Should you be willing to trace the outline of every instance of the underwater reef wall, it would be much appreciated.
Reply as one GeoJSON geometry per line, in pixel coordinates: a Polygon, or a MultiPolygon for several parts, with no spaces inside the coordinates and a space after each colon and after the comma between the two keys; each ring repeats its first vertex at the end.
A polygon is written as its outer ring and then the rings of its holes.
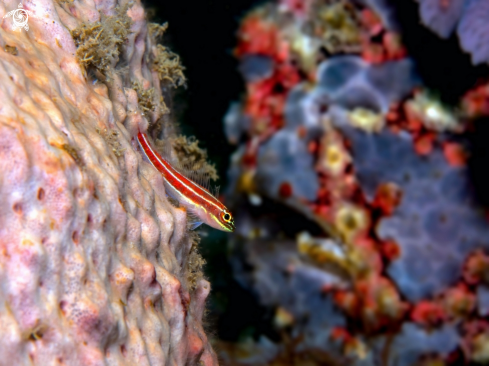
{"type": "Polygon", "coordinates": [[[171,89],[185,82],[178,56],[156,41],[167,27],[148,23],[141,1],[27,0],[22,3],[24,11],[29,11],[28,28],[17,28],[13,20],[25,19],[9,12],[20,9],[17,1],[0,1],[0,250],[0,365],[217,365],[217,360],[204,332],[201,321],[210,284],[199,275],[194,250],[199,238],[188,230],[185,210],[173,206],[167,199],[160,174],[148,163],[143,162],[135,141],[138,130],[157,138],[160,131],[171,130],[171,89]]]}
{"type": "MultiPolygon", "coordinates": [[[[229,197],[233,199],[237,228],[231,244],[233,266],[237,280],[256,295],[260,303],[274,311],[273,325],[280,339],[250,339],[239,345],[224,344],[221,351],[225,365],[321,365],[328,364],[409,366],[416,365],[456,365],[489,362],[488,281],[489,228],[486,209],[478,201],[469,167],[470,144],[467,137],[474,117],[488,114],[488,83],[483,83],[467,93],[457,106],[446,107],[425,88],[403,44],[392,12],[383,1],[305,1],[283,0],[257,7],[242,20],[235,51],[247,89],[241,101],[233,104],[224,120],[228,141],[239,146],[231,159],[229,197]]],[[[456,6],[457,1],[441,2],[456,6]]]]}

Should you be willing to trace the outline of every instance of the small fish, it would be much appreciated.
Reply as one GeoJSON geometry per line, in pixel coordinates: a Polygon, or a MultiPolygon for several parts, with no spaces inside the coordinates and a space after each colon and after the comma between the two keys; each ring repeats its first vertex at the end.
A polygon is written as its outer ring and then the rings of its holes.
{"type": "Polygon", "coordinates": [[[204,223],[214,228],[224,231],[233,232],[235,228],[233,216],[223,204],[206,189],[185,176],[176,169],[165,159],[153,149],[146,134],[138,132],[138,140],[144,154],[147,159],[162,175],[167,193],[174,198],[192,214],[195,216],[197,221],[192,225],[192,229],[204,223]]]}

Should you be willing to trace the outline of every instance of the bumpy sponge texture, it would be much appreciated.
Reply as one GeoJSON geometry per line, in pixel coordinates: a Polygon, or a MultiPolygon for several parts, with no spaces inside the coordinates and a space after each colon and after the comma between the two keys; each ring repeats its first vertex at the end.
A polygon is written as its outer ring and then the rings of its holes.
{"type": "MultiPolygon", "coordinates": [[[[161,176],[148,164],[143,162],[133,140],[138,129],[145,131],[148,123],[139,107],[136,91],[116,72],[106,84],[86,79],[77,56],[77,49],[70,32],[84,22],[98,22],[101,16],[115,15],[117,7],[125,9],[132,22],[120,58],[129,65],[132,81],[138,81],[146,88],[160,89],[157,73],[149,69],[143,60],[155,48],[148,36],[144,10],[139,2],[119,3],[115,1],[59,3],[47,0],[24,1],[23,6],[37,17],[29,17],[30,31],[13,31],[12,18],[5,18],[0,29],[0,171],[0,328],[0,365],[149,365],[218,364],[201,326],[204,302],[211,285],[200,278],[194,291],[189,293],[185,269],[192,241],[186,230],[186,212],[170,205],[166,198],[161,176]],[[3,51],[8,46],[17,48],[16,55],[3,51]]],[[[0,19],[18,4],[8,1],[0,1],[0,19]]]]}

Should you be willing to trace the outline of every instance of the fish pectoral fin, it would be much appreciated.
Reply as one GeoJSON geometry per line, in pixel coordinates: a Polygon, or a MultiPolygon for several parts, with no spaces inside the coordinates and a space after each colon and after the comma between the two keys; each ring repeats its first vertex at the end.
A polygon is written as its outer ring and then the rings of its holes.
{"type": "Polygon", "coordinates": [[[189,229],[192,230],[196,229],[198,227],[203,224],[202,222],[198,221],[192,221],[194,222],[189,222],[188,225],[189,229]]]}
{"type": "Polygon", "coordinates": [[[193,230],[200,226],[203,222],[202,221],[195,213],[191,211],[187,211],[187,225],[190,230],[193,230]]]}

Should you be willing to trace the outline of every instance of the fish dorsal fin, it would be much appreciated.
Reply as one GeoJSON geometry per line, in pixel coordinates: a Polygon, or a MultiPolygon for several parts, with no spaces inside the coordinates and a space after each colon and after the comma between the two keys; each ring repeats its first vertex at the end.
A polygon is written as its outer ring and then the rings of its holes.
{"type": "Polygon", "coordinates": [[[156,145],[157,149],[156,149],[165,160],[173,166],[174,166],[177,161],[176,157],[173,151],[171,144],[170,144],[165,141],[161,140],[157,140],[156,145]]]}
{"type": "Polygon", "coordinates": [[[209,191],[210,187],[210,176],[206,172],[201,169],[196,170],[189,166],[177,162],[171,164],[178,172],[199,185],[209,191]]]}
{"type": "Polygon", "coordinates": [[[200,169],[194,171],[192,180],[208,191],[209,191],[210,194],[210,178],[209,174],[202,169],[200,169]]]}
{"type": "Polygon", "coordinates": [[[212,194],[217,198],[218,197],[219,197],[220,186],[215,186],[212,194]]]}
{"type": "Polygon", "coordinates": [[[192,172],[192,171],[189,167],[185,165],[180,163],[176,154],[175,153],[173,148],[171,144],[166,142],[162,145],[160,141],[159,147],[159,151],[164,159],[176,170],[181,174],[187,177],[188,179],[192,172]]]}
{"type": "Polygon", "coordinates": [[[191,180],[208,191],[212,195],[210,183],[211,178],[210,174],[203,169],[205,168],[195,169],[191,166],[187,164],[182,164],[178,159],[171,144],[165,143],[160,149],[162,157],[178,172],[187,178],[191,180]]]}

